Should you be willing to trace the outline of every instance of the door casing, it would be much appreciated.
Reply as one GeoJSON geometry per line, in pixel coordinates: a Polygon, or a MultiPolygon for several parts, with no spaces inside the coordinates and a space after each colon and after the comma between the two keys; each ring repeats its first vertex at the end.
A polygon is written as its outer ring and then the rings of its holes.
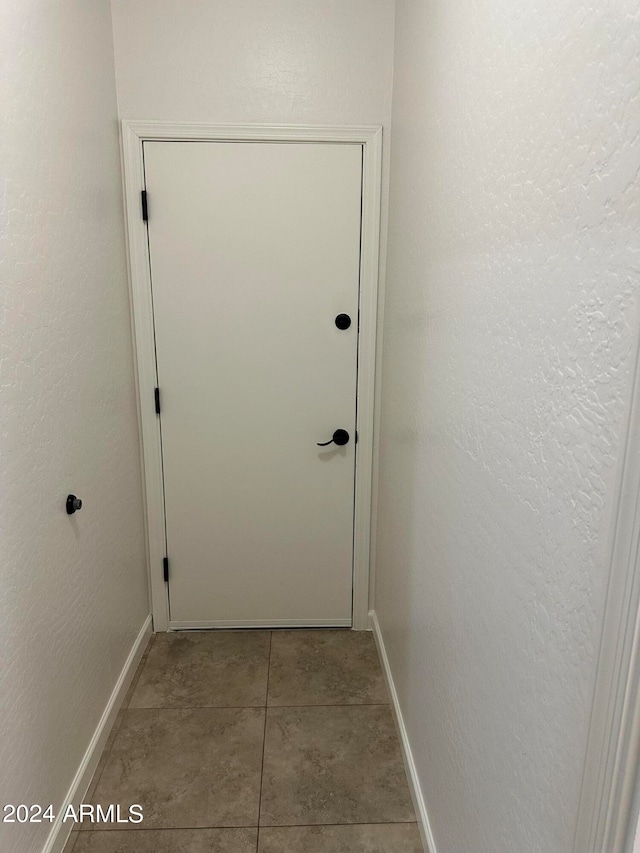
{"type": "Polygon", "coordinates": [[[143,141],[223,141],[349,143],[362,146],[363,156],[357,400],[357,432],[354,521],[353,582],[353,629],[368,629],[373,454],[374,450],[374,403],[377,323],[381,180],[382,128],[378,126],[357,126],[341,127],[319,126],[221,125],[124,120],[121,125],[124,186],[132,311],[137,373],[144,484],[149,582],[154,631],[169,630],[168,588],[163,576],[163,559],[165,555],[165,528],[160,425],[155,409],[154,390],[156,383],[154,327],[146,224],[141,212],[141,193],[144,188],[143,141]]]}

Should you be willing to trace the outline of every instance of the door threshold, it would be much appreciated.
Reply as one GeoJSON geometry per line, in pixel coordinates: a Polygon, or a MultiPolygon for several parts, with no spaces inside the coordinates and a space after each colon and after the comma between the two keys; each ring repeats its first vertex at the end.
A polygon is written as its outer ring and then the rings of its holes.
{"type": "Polygon", "coordinates": [[[192,621],[169,621],[169,631],[188,630],[223,629],[244,628],[242,629],[257,628],[351,628],[352,624],[351,617],[346,619],[265,619],[243,620],[214,620],[192,621]]]}

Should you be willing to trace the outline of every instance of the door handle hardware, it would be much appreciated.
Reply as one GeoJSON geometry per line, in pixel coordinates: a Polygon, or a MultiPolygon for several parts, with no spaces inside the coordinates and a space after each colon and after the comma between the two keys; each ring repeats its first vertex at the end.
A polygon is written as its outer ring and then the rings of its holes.
{"type": "Polygon", "coordinates": [[[339,446],[345,445],[349,442],[350,438],[349,434],[346,430],[342,429],[338,429],[334,431],[332,438],[329,441],[321,443],[317,443],[317,446],[327,446],[333,443],[339,446]]]}
{"type": "Polygon", "coordinates": [[[336,316],[335,320],[335,324],[337,328],[341,330],[345,330],[349,328],[351,324],[351,317],[345,313],[341,313],[336,316]]]}
{"type": "Polygon", "coordinates": [[[66,501],[66,512],[70,515],[74,513],[82,508],[82,500],[78,498],[72,494],[68,494],[66,501]]]}

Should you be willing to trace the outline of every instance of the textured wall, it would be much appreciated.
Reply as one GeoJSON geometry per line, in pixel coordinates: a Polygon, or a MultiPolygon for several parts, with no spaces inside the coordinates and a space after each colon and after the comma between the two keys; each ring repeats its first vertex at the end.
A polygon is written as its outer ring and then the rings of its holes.
{"type": "Polygon", "coordinates": [[[624,436],[633,356],[637,342],[640,259],[640,194],[637,177],[640,154],[640,8],[637,0],[577,3],[572,0],[543,0],[517,5],[511,0],[398,0],[396,21],[389,246],[385,334],[376,602],[439,853],[570,853],[576,813],[607,572],[607,555],[620,444],[624,436]]]}
{"type": "Polygon", "coordinates": [[[119,107],[122,118],[217,122],[380,124],[388,120],[390,105],[391,62],[393,46],[393,0],[220,0],[206,3],[180,0],[112,0],[119,107]]]}
{"type": "MultiPolygon", "coordinates": [[[[2,132],[0,139],[0,278],[2,285],[0,476],[2,480],[0,586],[0,733],[0,802],[60,804],[72,780],[132,644],[148,611],[140,470],[124,242],[110,8],[106,0],[50,2],[46,0],[6,0],[0,6],[0,76],[2,80],[2,132]],[[66,516],[63,503],[69,490],[84,498],[85,508],[73,517],[66,516]]],[[[0,824],[0,847],[4,853],[41,850],[49,825],[13,829],[0,824]]]]}

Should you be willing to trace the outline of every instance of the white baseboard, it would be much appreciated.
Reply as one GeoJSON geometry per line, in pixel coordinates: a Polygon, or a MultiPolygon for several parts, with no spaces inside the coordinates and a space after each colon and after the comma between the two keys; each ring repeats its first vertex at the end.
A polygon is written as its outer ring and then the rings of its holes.
{"type": "Polygon", "coordinates": [[[376,612],[372,610],[369,614],[369,619],[380,657],[383,671],[391,699],[391,703],[398,731],[404,762],[423,846],[426,853],[437,853],[435,844],[414,760],[402,714],[397,693],[376,612]]]}
{"type": "Polygon", "coordinates": [[[76,806],[82,802],[90,784],[110,732],[152,631],[152,619],[150,614],[145,620],[133,645],[99,722],[65,798],[63,806],[59,809],[42,853],[61,853],[73,828],[73,822],[61,822],[67,803],[76,806]]]}

